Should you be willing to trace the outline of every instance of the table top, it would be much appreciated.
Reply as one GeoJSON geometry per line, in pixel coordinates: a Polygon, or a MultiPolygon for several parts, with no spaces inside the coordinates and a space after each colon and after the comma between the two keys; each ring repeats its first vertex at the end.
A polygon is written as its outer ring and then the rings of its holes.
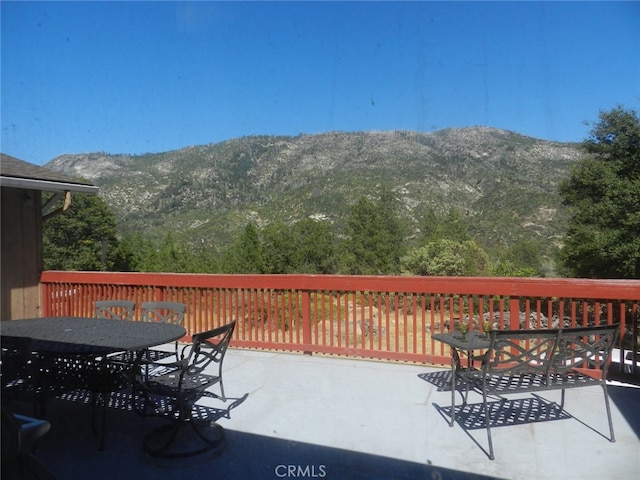
{"type": "Polygon", "coordinates": [[[178,340],[186,334],[185,327],[167,323],[133,321],[97,318],[71,317],[49,317],[8,321],[0,322],[0,336],[25,337],[32,339],[32,348],[39,351],[60,352],[75,352],[79,353],[90,352],[100,353],[130,350],[141,350],[153,346],[178,340]]]}
{"type": "Polygon", "coordinates": [[[446,344],[458,350],[481,350],[488,349],[490,345],[490,339],[483,333],[485,332],[473,331],[467,332],[465,341],[462,338],[462,334],[457,331],[455,332],[450,332],[435,334],[431,338],[446,344]]]}

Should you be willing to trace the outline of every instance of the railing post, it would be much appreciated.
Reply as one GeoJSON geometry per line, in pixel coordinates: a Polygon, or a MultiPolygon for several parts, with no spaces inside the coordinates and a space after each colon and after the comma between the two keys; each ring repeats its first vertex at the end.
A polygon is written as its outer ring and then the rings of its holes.
{"type": "Polygon", "coordinates": [[[303,337],[303,344],[305,345],[304,354],[311,355],[312,353],[307,346],[311,345],[312,340],[311,329],[311,309],[310,294],[309,290],[303,290],[302,293],[302,315],[303,337]]]}
{"type": "Polygon", "coordinates": [[[52,305],[50,284],[40,282],[41,289],[40,294],[41,316],[48,317],[52,316],[52,310],[51,305],[52,305]]]}
{"type": "Polygon", "coordinates": [[[520,323],[519,298],[511,296],[509,298],[509,316],[510,320],[509,325],[509,329],[516,330],[520,329],[520,323]]]}

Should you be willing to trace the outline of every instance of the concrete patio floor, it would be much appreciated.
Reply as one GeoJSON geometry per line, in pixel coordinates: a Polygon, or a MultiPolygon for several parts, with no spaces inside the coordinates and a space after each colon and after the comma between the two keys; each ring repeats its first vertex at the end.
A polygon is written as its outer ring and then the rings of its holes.
{"type": "MultiPolygon", "coordinates": [[[[227,447],[220,455],[162,462],[145,457],[142,451],[143,436],[163,420],[140,417],[130,411],[109,408],[106,450],[100,453],[90,423],[90,406],[56,399],[47,406],[52,429],[39,444],[35,455],[60,480],[89,479],[240,479],[316,478],[337,479],[414,479],[418,478],[465,479],[495,478],[519,480],[632,478],[640,469],[640,388],[611,384],[610,392],[616,443],[610,443],[601,387],[568,390],[564,415],[548,418],[540,407],[546,401],[559,401],[560,392],[543,392],[537,397],[509,398],[507,406],[517,415],[531,415],[524,422],[492,428],[496,460],[488,459],[486,430],[471,423],[464,429],[457,423],[452,429],[448,424],[449,391],[439,391],[438,384],[447,381],[449,370],[423,366],[282,353],[229,349],[225,360],[224,381],[228,401],[205,399],[206,406],[226,432],[227,447]]],[[[471,394],[470,404],[481,403],[481,395],[471,394]]]]}

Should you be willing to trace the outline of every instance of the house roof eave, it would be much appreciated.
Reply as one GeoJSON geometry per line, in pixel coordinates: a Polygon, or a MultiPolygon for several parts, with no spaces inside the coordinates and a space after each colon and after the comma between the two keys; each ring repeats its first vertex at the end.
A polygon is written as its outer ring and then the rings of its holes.
{"type": "Polygon", "coordinates": [[[41,180],[15,177],[4,177],[4,176],[0,178],[0,186],[5,187],[18,188],[51,192],[68,192],[92,194],[98,194],[99,187],[91,185],[41,180]]]}

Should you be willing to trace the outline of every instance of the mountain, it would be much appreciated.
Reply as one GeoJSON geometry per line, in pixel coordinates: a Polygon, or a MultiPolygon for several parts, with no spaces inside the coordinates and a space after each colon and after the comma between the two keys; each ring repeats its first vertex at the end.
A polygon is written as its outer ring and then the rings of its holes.
{"type": "Polygon", "coordinates": [[[55,171],[88,180],[100,187],[100,194],[114,210],[122,232],[142,231],[159,238],[169,231],[188,242],[218,247],[225,244],[250,221],[262,226],[277,220],[292,222],[308,217],[334,222],[339,232],[350,206],[362,195],[376,196],[381,185],[391,187],[402,204],[402,213],[416,230],[420,216],[428,207],[442,213],[453,207],[460,209],[470,221],[474,235],[485,247],[508,246],[518,238],[534,239],[550,250],[560,243],[566,223],[566,215],[557,192],[558,181],[568,176],[570,166],[583,156],[577,144],[552,142],[529,137],[508,131],[484,127],[470,127],[425,133],[406,131],[360,132],[333,132],[313,135],[285,136],[250,136],[202,146],[192,146],[164,153],[138,155],[91,153],[59,156],[45,166],[55,171]]]}

